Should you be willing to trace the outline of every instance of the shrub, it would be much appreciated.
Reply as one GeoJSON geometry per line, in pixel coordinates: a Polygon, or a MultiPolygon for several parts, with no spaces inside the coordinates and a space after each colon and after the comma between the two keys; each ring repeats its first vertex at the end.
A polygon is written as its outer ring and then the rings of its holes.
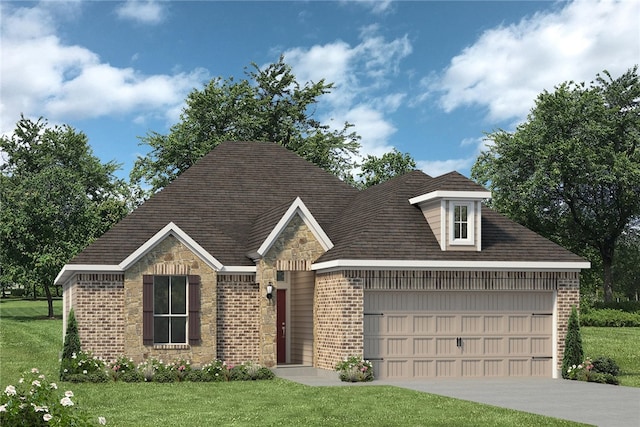
{"type": "Polygon", "coordinates": [[[615,385],[619,385],[619,380],[616,376],[606,373],[592,372],[590,376],[587,379],[587,381],[591,382],[607,384],[615,385]]]}
{"type": "Polygon", "coordinates": [[[357,356],[350,356],[337,364],[336,369],[339,373],[340,380],[346,382],[361,382],[372,381],[374,378],[374,372],[372,363],[357,356]]]}
{"type": "Polygon", "coordinates": [[[244,381],[255,380],[272,379],[274,376],[273,372],[269,369],[257,363],[248,361],[241,364],[229,367],[229,379],[233,381],[244,381]]]}
{"type": "Polygon", "coordinates": [[[618,309],[605,308],[603,309],[593,309],[581,316],[580,321],[583,326],[612,327],[640,327],[640,312],[635,312],[635,313],[623,311],[618,309]]]}
{"type": "Polygon", "coordinates": [[[229,368],[225,362],[217,359],[212,362],[203,366],[202,371],[211,378],[211,381],[228,381],[230,376],[229,368]]]}
{"type": "Polygon", "coordinates": [[[196,382],[211,382],[215,380],[203,370],[199,369],[193,369],[187,373],[184,378],[185,381],[196,382]]]}
{"type": "Polygon", "coordinates": [[[593,360],[593,367],[594,371],[598,373],[607,374],[611,375],[615,377],[620,374],[620,369],[616,362],[612,359],[608,357],[601,356],[593,360]]]}
{"type": "Polygon", "coordinates": [[[174,373],[175,377],[178,381],[183,381],[185,377],[192,369],[190,363],[184,359],[180,359],[171,365],[168,365],[167,368],[174,373]]]}
{"type": "Polygon", "coordinates": [[[80,351],[72,354],[70,358],[66,359],[63,358],[61,362],[61,371],[60,378],[62,381],[85,382],[104,382],[108,379],[108,375],[105,371],[105,364],[101,359],[92,355],[92,353],[80,351]]]}
{"type": "Polygon", "coordinates": [[[141,382],[145,381],[145,378],[143,374],[136,369],[133,369],[135,370],[124,372],[119,376],[119,377],[122,382],[131,383],[141,382]]]}
{"type": "Polygon", "coordinates": [[[134,363],[133,359],[122,356],[117,359],[109,364],[109,370],[114,381],[118,381],[118,379],[121,379],[123,375],[136,371],[137,371],[136,366],[134,363]]]}
{"type": "Polygon", "coordinates": [[[70,309],[68,316],[62,355],[61,358],[60,375],[60,379],[64,380],[65,369],[69,369],[72,363],[72,356],[74,356],[81,352],[81,344],[78,331],[78,326],[75,317],[73,309],[70,309]]]}
{"type": "Polygon", "coordinates": [[[630,301],[623,301],[619,302],[615,301],[605,302],[599,301],[594,303],[593,305],[595,309],[613,309],[631,313],[640,312],[640,301],[628,300],[630,301]]]}
{"type": "Polygon", "coordinates": [[[567,331],[565,339],[565,346],[562,364],[562,374],[563,378],[568,378],[569,368],[580,365],[584,357],[580,329],[580,324],[576,307],[573,306],[569,317],[567,331]]]}
{"type": "Polygon", "coordinates": [[[164,370],[156,371],[153,377],[153,382],[162,383],[170,383],[178,381],[178,376],[176,372],[168,369],[164,370]]]}
{"type": "Polygon", "coordinates": [[[0,425],[7,426],[46,426],[50,425],[73,426],[103,425],[107,423],[103,416],[90,420],[86,414],[79,409],[71,399],[75,397],[72,391],[59,392],[57,383],[48,383],[44,375],[40,374],[38,369],[34,368],[29,372],[23,374],[16,386],[8,385],[0,396],[0,425]]]}

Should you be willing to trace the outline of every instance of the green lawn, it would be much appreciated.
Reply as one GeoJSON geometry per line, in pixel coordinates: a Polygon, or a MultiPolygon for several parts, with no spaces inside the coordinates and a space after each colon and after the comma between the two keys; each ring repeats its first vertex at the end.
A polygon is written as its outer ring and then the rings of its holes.
{"type": "Polygon", "coordinates": [[[594,359],[600,356],[608,356],[615,360],[621,369],[621,374],[619,378],[622,386],[640,387],[640,327],[622,327],[618,328],[598,327],[581,327],[581,332],[585,356],[594,359]]]}
{"type": "MultiPolygon", "coordinates": [[[[573,426],[578,424],[546,417],[387,386],[317,387],[304,386],[281,379],[271,381],[216,383],[185,383],[163,384],[150,383],[64,384],[60,388],[74,390],[76,404],[94,417],[105,416],[111,426],[152,426],[161,425],[184,426],[215,425],[341,425],[413,426],[418,425],[445,426],[573,426]]],[[[17,380],[21,372],[37,367],[52,381],[57,378],[58,360],[62,339],[59,300],[55,305],[57,320],[46,319],[46,302],[9,300],[0,302],[0,390],[17,380]]],[[[583,338],[588,356],[608,348],[616,351],[615,358],[624,370],[623,383],[638,384],[640,378],[639,359],[640,328],[583,328],[583,338]],[[631,343],[636,349],[617,350],[631,343]],[[623,355],[624,359],[618,360],[618,354],[623,355]]]]}

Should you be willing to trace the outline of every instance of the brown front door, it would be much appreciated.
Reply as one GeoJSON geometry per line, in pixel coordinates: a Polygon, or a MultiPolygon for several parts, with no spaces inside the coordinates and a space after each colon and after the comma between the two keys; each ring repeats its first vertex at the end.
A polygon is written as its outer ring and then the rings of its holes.
{"type": "Polygon", "coordinates": [[[276,331],[277,335],[277,363],[286,363],[286,338],[287,334],[286,315],[286,290],[278,288],[276,297],[277,309],[276,331]]]}

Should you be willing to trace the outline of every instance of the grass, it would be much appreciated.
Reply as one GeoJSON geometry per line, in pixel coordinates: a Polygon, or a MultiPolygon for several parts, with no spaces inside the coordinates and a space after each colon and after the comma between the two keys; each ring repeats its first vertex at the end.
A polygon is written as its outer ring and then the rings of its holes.
{"type": "MultiPolygon", "coordinates": [[[[76,403],[91,415],[106,417],[110,426],[152,426],[161,425],[184,426],[215,425],[242,426],[248,425],[363,426],[411,426],[427,424],[431,426],[575,426],[580,424],[537,415],[388,386],[309,387],[280,379],[274,381],[214,383],[183,383],[163,384],[149,383],[63,384],[60,388],[74,390],[76,403]]],[[[54,307],[57,319],[46,319],[46,301],[4,300],[0,304],[0,389],[17,380],[21,372],[37,367],[51,380],[58,377],[58,359],[62,340],[61,303],[56,300],[54,307]]],[[[602,349],[610,349],[604,353],[613,354],[624,372],[623,384],[640,382],[638,351],[640,328],[583,328],[583,339],[588,355],[595,354],[602,349]],[[633,347],[618,353],[625,345],[633,347]],[[624,354],[624,360],[618,360],[618,354],[624,354]],[[620,334],[626,334],[618,339],[614,338],[620,334]]]]}
{"type": "Polygon", "coordinates": [[[602,356],[608,356],[615,360],[621,370],[619,377],[622,386],[640,387],[640,327],[622,327],[618,328],[602,327],[581,327],[584,355],[593,359],[602,356]]]}

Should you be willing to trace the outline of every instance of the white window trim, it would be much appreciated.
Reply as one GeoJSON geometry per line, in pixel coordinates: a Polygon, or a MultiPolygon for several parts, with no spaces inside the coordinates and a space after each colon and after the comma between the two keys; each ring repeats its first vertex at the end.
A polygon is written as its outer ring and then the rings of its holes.
{"type": "Polygon", "coordinates": [[[475,244],[475,203],[469,201],[465,202],[459,201],[450,201],[449,204],[449,244],[453,246],[456,245],[465,245],[467,246],[475,244]],[[460,238],[455,239],[454,214],[456,206],[467,206],[467,238],[464,239],[460,238]]]}
{"type": "MultiPolygon", "coordinates": [[[[176,343],[170,342],[164,343],[156,342],[155,329],[154,332],[154,348],[160,346],[163,348],[176,348],[188,345],[189,341],[189,280],[187,275],[164,275],[160,274],[158,275],[154,275],[154,286],[153,290],[154,302],[154,312],[153,310],[154,324],[156,317],[174,318],[183,317],[186,319],[185,326],[185,341],[181,343],[176,343]],[[185,277],[185,315],[177,314],[155,314],[155,277],[159,277],[161,276],[165,276],[170,278],[170,284],[171,282],[171,278],[176,277],[185,277]]],[[[171,306],[171,286],[169,292],[169,309],[171,306]]],[[[171,340],[171,328],[169,328],[169,340],[171,340]]]]}

